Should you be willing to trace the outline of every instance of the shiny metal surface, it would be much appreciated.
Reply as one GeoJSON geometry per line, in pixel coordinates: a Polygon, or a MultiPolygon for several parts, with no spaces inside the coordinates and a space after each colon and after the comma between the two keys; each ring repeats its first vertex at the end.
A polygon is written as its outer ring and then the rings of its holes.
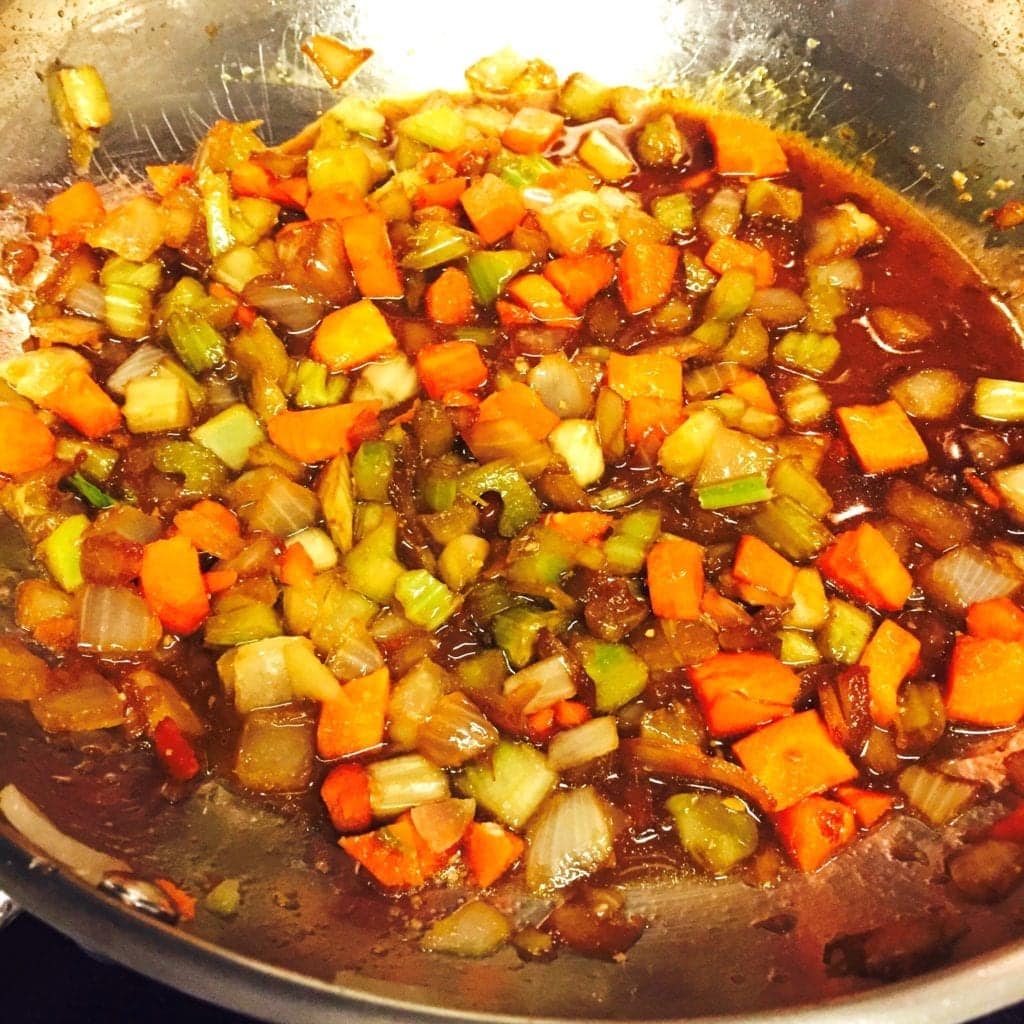
{"type": "MultiPolygon", "coordinates": [[[[911,0],[764,0],[635,0],[613,16],[594,3],[522,0],[509,9],[445,0],[422,4],[356,0],[234,3],[227,0],[18,0],[0,2],[0,182],[27,196],[67,176],[65,141],[51,124],[39,77],[53,60],[96,63],[108,83],[116,114],[97,157],[97,172],[111,180],[138,180],[146,163],[182,156],[216,117],[261,118],[269,140],[284,138],[331,100],[297,52],[308,31],[328,31],[378,52],[355,83],[378,94],[460,86],[463,67],[504,45],[550,60],[562,74],[581,69],[610,82],[681,84],[759,111],[783,125],[797,127],[849,157],[868,155],[874,173],[928,210],[981,264],[1012,306],[1024,296],[1019,230],[993,241],[977,225],[997,179],[1024,177],[1021,101],[1024,96],[1024,15],[1019,2],[911,0]],[[953,169],[965,172],[974,201],[964,202],[949,182],[953,169]]],[[[524,966],[507,950],[489,961],[465,963],[420,955],[409,932],[394,938],[359,886],[339,880],[337,851],[275,811],[208,784],[183,806],[171,807],[132,788],[140,766],[122,765],[101,813],[54,803],[49,776],[65,767],[69,754],[0,725],[0,783],[15,781],[69,833],[128,859],[142,875],[168,874],[199,893],[221,877],[241,877],[244,913],[226,921],[202,911],[188,934],[143,917],[39,864],[0,826],[0,881],[21,903],[88,946],[202,996],[267,1019],[309,1022],[440,1018],[647,1019],[742,1021],[960,1021],[1024,996],[1023,900],[969,911],[971,930],[957,947],[958,965],[888,988],[828,975],[820,957],[824,942],[840,933],[863,930],[902,914],[964,910],[943,882],[945,841],[915,822],[894,823],[810,879],[791,877],[770,894],[735,884],[636,888],[630,904],[654,922],[624,964],[604,964],[563,954],[554,964],[524,966]],[[754,924],[780,912],[794,915],[793,930],[781,935],[754,924]],[[923,851],[919,860],[894,856],[909,845],[923,851]]],[[[431,895],[412,914],[426,916],[451,896],[431,895]]],[[[507,893],[528,917],[540,908],[507,893]]]]}
{"type": "Polygon", "coordinates": [[[0,889],[0,930],[11,922],[19,913],[20,909],[11,897],[0,889]]]}

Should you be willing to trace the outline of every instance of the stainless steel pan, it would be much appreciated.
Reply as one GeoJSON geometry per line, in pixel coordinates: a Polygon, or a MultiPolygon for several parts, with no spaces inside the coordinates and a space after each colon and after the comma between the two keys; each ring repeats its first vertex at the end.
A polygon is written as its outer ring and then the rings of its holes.
{"type": "MultiPolygon", "coordinates": [[[[425,957],[409,939],[387,937],[386,914],[344,871],[329,841],[296,825],[285,807],[267,808],[210,784],[181,806],[163,802],[145,757],[41,739],[7,708],[0,710],[0,783],[14,781],[68,833],[130,861],[142,876],[168,875],[199,891],[225,875],[242,878],[244,910],[228,922],[203,913],[188,931],[161,923],[39,861],[7,826],[0,827],[0,882],[21,904],[95,950],[208,999],[269,1019],[305,1022],[452,1018],[804,1021],[958,1021],[1024,997],[1024,945],[1020,941],[1023,900],[968,911],[970,931],[956,946],[956,964],[888,987],[827,974],[820,954],[827,939],[908,914],[964,910],[942,882],[943,838],[912,822],[892,825],[812,878],[792,878],[770,894],[734,884],[636,888],[629,899],[654,922],[623,965],[563,955],[553,964],[524,966],[508,951],[480,964],[425,957]],[[793,926],[781,933],[757,923],[790,914],[793,926]],[[923,852],[915,861],[898,856],[909,843],[923,852]]],[[[1019,231],[993,243],[977,226],[996,179],[1024,177],[1024,13],[1020,1],[815,0],[634,0],[624,5],[520,0],[514,4],[309,0],[240,3],[225,0],[0,0],[0,183],[28,196],[66,176],[65,143],[51,122],[39,76],[55,60],[96,63],[108,83],[117,115],[96,161],[99,174],[138,180],[145,163],[181,157],[216,117],[262,118],[272,139],[284,138],[318,110],[327,98],[298,55],[299,41],[312,30],[331,32],[378,52],[358,83],[378,94],[460,86],[463,67],[504,45],[547,59],[563,73],[582,69],[611,83],[714,83],[732,98],[852,156],[868,154],[875,173],[926,209],[982,266],[1013,306],[1024,293],[1019,231]],[[953,170],[965,172],[973,202],[964,201],[949,184],[953,170]]],[[[446,898],[440,895],[413,912],[426,916],[446,898]]],[[[7,564],[18,556],[0,543],[7,564]]]]}

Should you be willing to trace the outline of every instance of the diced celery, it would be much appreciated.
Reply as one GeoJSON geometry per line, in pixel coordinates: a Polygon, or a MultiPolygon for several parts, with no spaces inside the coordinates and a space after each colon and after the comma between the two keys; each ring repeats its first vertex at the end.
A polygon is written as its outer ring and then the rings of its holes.
{"type": "Polygon", "coordinates": [[[674,819],[679,840],[688,856],[699,866],[713,875],[726,875],[755,852],[759,843],[759,835],[756,821],[738,798],[705,792],[688,792],[674,795],[666,801],[665,806],[674,819]]]}
{"type": "Polygon", "coordinates": [[[82,537],[89,524],[87,515],[81,514],[69,517],[59,524],[39,545],[39,553],[51,576],[60,587],[71,594],[84,584],[81,565],[81,553],[82,537]]]}
{"type": "Polygon", "coordinates": [[[605,463],[595,421],[580,419],[565,419],[552,430],[547,439],[552,450],[564,460],[572,477],[579,486],[584,488],[599,481],[605,471],[605,463]]]}
{"type": "Polygon", "coordinates": [[[857,663],[874,629],[874,624],[870,613],[842,599],[834,598],[829,601],[829,617],[820,639],[826,654],[832,661],[846,665],[852,665],[857,663]]]}
{"type": "Polygon", "coordinates": [[[239,367],[243,378],[251,377],[259,373],[280,384],[289,372],[290,362],[285,346],[263,318],[258,318],[252,325],[239,331],[230,342],[230,352],[233,360],[239,367]]]}
{"type": "Polygon", "coordinates": [[[212,452],[192,442],[176,440],[165,440],[154,450],[153,465],[159,472],[167,474],[181,474],[183,478],[182,494],[186,496],[209,496],[218,492],[227,483],[227,471],[225,466],[212,452]]]}
{"type": "Polygon", "coordinates": [[[96,509],[102,509],[112,507],[117,501],[104,491],[100,487],[81,472],[77,470],[64,479],[64,483],[91,506],[96,509]]]}
{"type": "Polygon", "coordinates": [[[477,301],[482,305],[491,305],[502,293],[507,283],[531,264],[532,258],[529,253],[511,250],[487,250],[471,253],[467,259],[466,270],[477,301]]]}
{"type": "Polygon", "coordinates": [[[415,624],[429,630],[436,629],[450,618],[460,604],[460,599],[446,586],[424,569],[405,571],[397,580],[395,586],[395,596],[400,603],[407,618],[415,624]]]}
{"type": "Polygon", "coordinates": [[[251,448],[267,440],[256,416],[248,406],[238,403],[218,413],[191,431],[190,435],[193,440],[212,452],[231,469],[238,471],[246,465],[251,448]]]}
{"type": "Polygon", "coordinates": [[[282,631],[281,624],[277,614],[271,606],[253,601],[228,610],[211,614],[206,620],[204,626],[204,640],[207,645],[230,647],[281,635],[282,631]]]}
{"type": "Polygon", "coordinates": [[[692,304],[685,299],[677,296],[673,296],[660,306],[650,312],[648,318],[652,328],[657,332],[670,333],[678,333],[684,331],[691,323],[693,316],[692,304]]]}
{"type": "Polygon", "coordinates": [[[773,351],[773,358],[777,364],[814,376],[822,376],[830,371],[838,360],[841,354],[840,344],[834,335],[825,335],[813,332],[788,331],[776,345],[773,351]]]}
{"type": "Polygon", "coordinates": [[[176,376],[169,375],[156,377],[137,377],[127,383],[124,393],[125,400],[122,409],[128,431],[134,434],[149,433],[161,433],[186,429],[192,423],[192,408],[185,383],[176,376]]]}
{"type": "Polygon", "coordinates": [[[702,509],[715,510],[768,501],[773,497],[773,492],[762,474],[753,474],[717,483],[704,486],[697,490],[698,499],[702,509]]]}
{"type": "Polygon", "coordinates": [[[747,528],[754,534],[791,560],[802,561],[815,557],[833,538],[830,531],[801,505],[785,495],[771,499],[745,520],[747,528]]]}
{"type": "Polygon", "coordinates": [[[823,627],[829,615],[829,605],[820,573],[814,568],[805,567],[798,569],[791,595],[793,605],[786,613],[782,620],[784,626],[801,630],[815,630],[823,627]]]}
{"type": "Polygon", "coordinates": [[[406,242],[406,252],[401,261],[402,267],[412,270],[427,270],[461,258],[481,247],[480,236],[441,221],[424,221],[413,230],[406,242]]]}
{"type": "Polygon", "coordinates": [[[822,657],[813,637],[806,633],[795,629],[784,629],[779,632],[780,646],[780,660],[785,664],[799,668],[820,663],[822,657]]]}
{"type": "Polygon", "coordinates": [[[307,162],[310,191],[317,192],[335,190],[345,191],[360,196],[367,196],[374,182],[374,177],[367,154],[357,146],[352,145],[343,147],[317,148],[309,152],[307,162]]]}
{"type": "Polygon", "coordinates": [[[110,476],[120,457],[118,452],[114,449],[98,443],[82,441],[69,438],[58,438],[56,446],[56,457],[63,461],[75,463],[83,472],[93,479],[102,482],[110,476]]]}
{"type": "Polygon", "coordinates": [[[440,105],[423,109],[397,122],[397,130],[399,134],[434,149],[450,151],[462,144],[466,135],[466,121],[460,110],[448,105],[440,105]]]}
{"type": "Polygon", "coordinates": [[[654,217],[664,226],[675,233],[686,234],[693,230],[694,220],[692,201],[690,195],[684,192],[661,196],[653,200],[651,204],[651,211],[654,217]]]}
{"type": "Polygon", "coordinates": [[[546,158],[538,154],[526,154],[522,155],[503,153],[499,158],[494,169],[504,180],[518,188],[526,188],[532,186],[542,177],[555,171],[555,166],[546,158]]]}
{"type": "Polygon", "coordinates": [[[212,268],[212,275],[214,279],[238,294],[242,293],[249,282],[258,277],[271,273],[273,268],[260,254],[255,248],[239,245],[217,257],[212,268]]]}
{"type": "Polygon", "coordinates": [[[128,339],[137,340],[149,334],[152,310],[150,293],[134,284],[109,284],[104,291],[105,315],[107,326],[114,335],[128,339]]]}
{"type": "Polygon", "coordinates": [[[436,472],[429,472],[422,486],[422,496],[425,503],[433,512],[438,513],[444,512],[452,508],[458,495],[458,482],[455,477],[436,472]]]}
{"type": "Polygon", "coordinates": [[[371,600],[381,604],[389,602],[395,593],[397,583],[405,571],[396,556],[397,521],[393,510],[388,509],[379,524],[365,535],[343,558],[346,578],[353,588],[371,600]]]}
{"type": "Polygon", "coordinates": [[[160,285],[162,274],[161,264],[155,259],[144,263],[137,263],[116,255],[108,258],[100,272],[99,279],[101,284],[106,287],[112,285],[128,285],[140,288],[148,292],[154,291],[160,285]]]}
{"type": "Polygon", "coordinates": [[[530,608],[519,606],[501,611],[494,615],[490,625],[494,641],[502,650],[511,665],[517,669],[523,668],[533,660],[538,635],[543,628],[553,629],[566,620],[557,613],[545,612],[530,608]]]}
{"type": "Polygon", "coordinates": [[[82,129],[99,129],[109,124],[112,118],[112,110],[104,82],[96,68],[90,64],[80,66],[61,68],[56,71],[56,77],[75,123],[82,129]]]}
{"type": "Polygon", "coordinates": [[[631,157],[610,140],[600,129],[591,130],[577,149],[577,155],[581,161],[590,167],[605,181],[615,183],[623,181],[636,172],[637,168],[631,157]]]}
{"type": "Polygon", "coordinates": [[[456,672],[462,688],[471,694],[474,690],[498,692],[509,674],[505,660],[500,651],[492,648],[460,660],[456,666],[456,672]]]}
{"type": "Polygon", "coordinates": [[[831,409],[831,401],[826,393],[814,380],[800,379],[782,395],[783,410],[788,421],[795,427],[807,427],[818,423],[828,415],[831,409]]]}
{"type": "Polygon", "coordinates": [[[632,142],[639,162],[648,168],[669,168],[680,164],[688,155],[688,145],[671,113],[667,112],[645,124],[632,142]]]}
{"type": "Polygon", "coordinates": [[[718,353],[716,357],[726,362],[734,362],[746,367],[759,367],[767,361],[769,354],[769,333],[760,319],[752,314],[744,314],[736,323],[728,340],[718,353]]]}
{"type": "Polygon", "coordinates": [[[764,179],[758,179],[751,182],[748,186],[745,198],[745,213],[749,216],[759,216],[777,217],[791,221],[799,221],[803,211],[803,197],[801,191],[764,179]]]}
{"type": "Polygon", "coordinates": [[[711,291],[717,280],[715,273],[710,270],[698,255],[686,249],[683,253],[683,261],[685,270],[686,290],[692,294],[703,294],[711,291]]]}
{"type": "Polygon", "coordinates": [[[502,498],[503,507],[498,526],[499,535],[512,538],[539,516],[541,507],[538,498],[526,480],[511,462],[506,460],[497,460],[475,468],[462,477],[459,483],[459,491],[465,498],[479,504],[486,493],[495,492],[502,498]]]}
{"type": "Polygon", "coordinates": [[[809,331],[830,334],[836,330],[836,319],[848,311],[848,305],[845,293],[841,288],[826,281],[814,281],[801,293],[807,308],[804,322],[809,331]]]}
{"type": "Polygon", "coordinates": [[[791,456],[783,459],[775,465],[769,478],[769,482],[775,494],[790,497],[806,508],[815,518],[823,519],[833,507],[833,500],[829,493],[799,459],[791,456]]]}
{"type": "Polygon", "coordinates": [[[563,84],[556,100],[555,108],[569,120],[584,123],[595,120],[607,114],[609,109],[611,89],[586,74],[577,72],[569,76],[563,84]]]}
{"type": "Polygon", "coordinates": [[[347,387],[347,379],[341,374],[330,374],[325,364],[309,359],[301,359],[298,364],[295,373],[293,401],[300,408],[318,408],[338,404],[344,397],[347,387]]]}
{"type": "Polygon", "coordinates": [[[386,118],[371,101],[364,97],[351,94],[345,96],[326,113],[337,120],[346,130],[377,141],[382,141],[386,136],[386,118]]]}
{"type": "Polygon", "coordinates": [[[202,316],[190,310],[183,310],[170,314],[166,325],[169,338],[175,350],[187,369],[194,373],[198,373],[212,369],[224,361],[226,354],[224,339],[202,316]]]}
{"type": "Polygon", "coordinates": [[[395,463],[395,447],[387,441],[363,441],[352,460],[352,474],[355,493],[358,498],[368,501],[386,502],[388,498],[388,490],[395,463]]]}
{"type": "Polygon", "coordinates": [[[208,245],[211,255],[216,258],[230,250],[236,243],[232,228],[231,205],[231,192],[227,175],[204,168],[199,172],[197,182],[203,201],[203,211],[206,224],[208,245]]]}
{"type": "Polygon", "coordinates": [[[501,822],[515,829],[522,829],[558,782],[558,776],[548,768],[543,753],[528,744],[502,740],[484,762],[471,764],[463,769],[457,780],[457,786],[465,795],[476,799],[478,804],[501,822]]]}
{"type": "Polygon", "coordinates": [[[476,899],[465,903],[449,915],[434,922],[420,939],[420,945],[425,951],[463,957],[480,958],[489,956],[507,943],[512,933],[512,927],[507,917],[494,907],[482,900],[476,899]]]}
{"type": "Polygon", "coordinates": [[[599,642],[588,643],[582,646],[582,665],[593,682],[595,691],[595,706],[598,712],[612,712],[633,700],[643,692],[648,682],[648,667],[626,644],[599,642]]]}
{"type": "Polygon", "coordinates": [[[501,339],[498,330],[492,327],[465,325],[455,327],[451,334],[452,340],[468,340],[481,347],[487,347],[495,344],[501,339]]]}
{"type": "Polygon", "coordinates": [[[755,279],[753,274],[747,271],[730,269],[725,271],[715,285],[707,301],[706,314],[708,318],[720,321],[733,321],[746,312],[754,295],[755,287],[755,279]]]}
{"type": "Polygon", "coordinates": [[[238,878],[225,879],[219,883],[208,893],[203,902],[204,907],[212,913],[220,917],[231,917],[238,913],[240,905],[240,884],[238,878]]]}
{"type": "Polygon", "coordinates": [[[484,538],[471,534],[465,534],[452,540],[446,545],[438,559],[438,567],[444,582],[453,590],[462,591],[478,577],[485,563],[491,547],[484,538]]]}
{"type": "Polygon", "coordinates": [[[618,521],[611,536],[607,538],[604,544],[604,553],[609,571],[625,575],[635,574],[643,567],[647,552],[660,531],[661,523],[661,513],[652,509],[642,509],[628,513],[618,521]]]}
{"type": "Polygon", "coordinates": [[[975,382],[974,403],[973,407],[975,415],[981,418],[999,422],[1019,422],[1024,420],[1024,382],[981,377],[975,382]]]}
{"type": "Polygon", "coordinates": [[[664,440],[658,455],[659,465],[671,476],[685,480],[691,480],[695,477],[706,454],[723,428],[722,420],[716,413],[708,409],[703,409],[692,414],[664,440]]]}

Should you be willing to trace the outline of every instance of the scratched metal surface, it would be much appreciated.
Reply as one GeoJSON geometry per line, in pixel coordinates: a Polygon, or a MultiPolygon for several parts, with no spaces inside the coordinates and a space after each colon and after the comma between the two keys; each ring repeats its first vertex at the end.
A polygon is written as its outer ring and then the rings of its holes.
{"type": "MultiPolygon", "coordinates": [[[[407,934],[391,932],[360,888],[345,880],[336,851],[293,821],[211,784],[180,808],[161,806],[135,785],[140,765],[124,762],[104,814],[53,801],[51,777],[71,755],[38,742],[15,722],[0,722],[0,782],[14,780],[75,835],[126,856],[148,873],[168,873],[200,891],[224,874],[242,877],[246,913],[226,923],[203,912],[187,936],[127,913],[30,859],[0,828],[0,882],[38,913],[96,949],[203,996],[266,1019],[313,1021],[393,1020],[395,1016],[548,1019],[903,1021],[959,1021],[1024,995],[1020,898],[994,908],[964,908],[945,883],[944,858],[960,832],[939,836],[911,821],[891,825],[811,879],[792,877],[768,895],[734,883],[634,887],[629,900],[653,925],[622,966],[563,956],[552,965],[523,967],[509,951],[479,964],[422,957],[407,934]],[[872,927],[901,914],[928,912],[967,913],[971,930],[957,947],[957,964],[924,979],[877,990],[868,982],[829,977],[820,958],[823,944],[837,934],[872,927]],[[783,935],[756,926],[756,921],[791,913],[795,926],[783,935]],[[893,856],[909,844],[922,851],[917,859],[893,856]]],[[[301,2],[0,0],[0,179],[19,196],[33,197],[68,178],[64,139],[52,125],[38,76],[55,60],[96,63],[108,84],[116,114],[97,155],[96,173],[114,188],[140,180],[145,164],[186,155],[215,118],[260,119],[269,141],[285,138],[330,100],[298,55],[299,42],[310,31],[328,31],[378,52],[353,84],[378,95],[461,87],[463,67],[503,45],[550,60],[563,74],[579,69],[611,82],[682,84],[756,110],[852,156],[870,154],[877,175],[922,205],[983,265],[1011,303],[1024,292],[1018,235],[997,240],[977,228],[988,191],[999,177],[1021,177],[1022,17],[1019,3],[862,0],[746,3],[735,0],[635,0],[613,24],[593,3],[522,0],[512,10],[489,12],[475,3],[301,2]],[[977,199],[964,204],[948,183],[952,169],[964,170],[977,199]]],[[[544,907],[511,890],[500,897],[528,917],[544,907]]],[[[453,896],[439,894],[411,912],[425,914],[453,896]]]]}

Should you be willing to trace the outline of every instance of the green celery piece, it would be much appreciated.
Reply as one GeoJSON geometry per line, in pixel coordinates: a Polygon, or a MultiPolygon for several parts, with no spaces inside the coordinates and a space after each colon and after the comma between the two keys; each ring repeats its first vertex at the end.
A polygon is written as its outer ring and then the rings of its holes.
{"type": "Polygon", "coordinates": [[[304,359],[299,362],[295,372],[295,389],[293,397],[294,404],[300,408],[318,408],[339,404],[344,397],[349,381],[342,375],[329,373],[325,364],[308,359],[304,359]]]}
{"type": "Polygon", "coordinates": [[[476,799],[478,804],[504,824],[514,829],[522,829],[556,785],[559,777],[547,767],[544,753],[529,745],[502,740],[484,762],[467,765],[457,778],[456,785],[464,795],[476,799]]]}
{"type": "Polygon", "coordinates": [[[214,258],[221,256],[235,245],[236,241],[232,228],[231,191],[227,175],[215,173],[204,167],[200,172],[197,181],[203,200],[203,209],[207,230],[207,239],[210,252],[214,258]]]}
{"type": "Polygon", "coordinates": [[[238,879],[230,878],[222,881],[209,892],[203,902],[204,907],[212,913],[220,917],[231,917],[238,913],[240,902],[240,885],[238,879]]]}
{"type": "Polygon", "coordinates": [[[497,693],[509,674],[505,659],[500,651],[491,648],[461,660],[457,663],[455,670],[462,688],[471,694],[473,690],[497,693]]]}
{"type": "Polygon", "coordinates": [[[496,344],[500,339],[498,331],[491,327],[467,326],[458,326],[452,332],[451,337],[455,340],[468,340],[481,347],[486,347],[496,344]]]}
{"type": "Polygon", "coordinates": [[[377,440],[363,442],[354,456],[351,469],[356,497],[367,501],[386,502],[396,459],[395,448],[390,442],[377,440]]]}
{"type": "Polygon", "coordinates": [[[745,521],[746,528],[792,561],[805,561],[815,556],[832,541],[833,536],[827,528],[800,504],[787,496],[778,496],[767,502],[745,521]]]}
{"type": "Polygon", "coordinates": [[[406,571],[396,557],[397,521],[393,510],[387,509],[379,525],[371,530],[344,556],[343,565],[347,582],[352,588],[378,604],[389,603],[395,594],[396,585],[406,571]]]}
{"type": "Polygon", "coordinates": [[[724,272],[715,285],[707,302],[706,315],[709,319],[728,322],[736,319],[747,310],[753,297],[755,289],[755,279],[753,274],[747,271],[730,269],[724,272]]]}
{"type": "Polygon", "coordinates": [[[465,139],[467,127],[464,115],[455,107],[447,105],[437,106],[420,110],[399,121],[396,127],[399,134],[431,148],[443,151],[450,151],[461,145],[465,139]]]}
{"type": "Polygon", "coordinates": [[[254,245],[271,231],[276,224],[281,208],[276,204],[266,199],[255,197],[238,197],[231,205],[231,224],[232,232],[240,244],[248,246],[254,245]]]}
{"type": "Polygon", "coordinates": [[[655,510],[641,509],[627,514],[617,523],[611,536],[607,538],[604,544],[604,554],[609,571],[621,574],[635,574],[643,567],[647,552],[660,530],[661,514],[655,510]]]}
{"type": "Polygon", "coordinates": [[[277,384],[282,384],[290,371],[290,361],[286,347],[263,318],[258,318],[252,325],[239,331],[230,343],[230,351],[232,359],[239,367],[242,378],[249,378],[259,373],[277,384]]]}
{"type": "Polygon", "coordinates": [[[718,352],[718,358],[725,362],[735,362],[747,367],[759,367],[767,361],[769,354],[769,333],[760,319],[752,314],[745,314],[737,321],[727,342],[718,352]]]}
{"type": "Polygon", "coordinates": [[[426,221],[414,229],[407,241],[407,252],[400,262],[404,268],[412,270],[427,270],[461,258],[470,254],[481,246],[481,239],[473,233],[439,221],[426,221]]]}
{"type": "Polygon", "coordinates": [[[154,451],[153,465],[159,472],[167,474],[181,474],[184,479],[181,493],[185,496],[210,496],[221,490],[227,483],[226,467],[217,456],[207,449],[190,441],[168,440],[160,443],[154,451]]]}
{"type": "Polygon", "coordinates": [[[529,484],[512,462],[505,460],[497,460],[477,467],[463,476],[459,483],[459,494],[480,505],[484,494],[495,491],[502,499],[503,507],[498,526],[498,532],[503,537],[512,537],[538,518],[541,510],[540,502],[529,484]]]}
{"type": "Polygon", "coordinates": [[[170,314],[167,323],[167,331],[171,342],[179,357],[190,372],[197,373],[212,369],[224,361],[226,354],[224,338],[202,316],[189,309],[170,314]]]}
{"type": "Polygon", "coordinates": [[[783,629],[778,634],[780,641],[780,651],[779,658],[785,664],[798,668],[821,663],[822,656],[812,636],[800,630],[794,629],[783,629]]]}
{"type": "Polygon", "coordinates": [[[529,587],[540,586],[558,586],[562,577],[573,565],[573,561],[564,551],[553,545],[544,545],[542,541],[538,550],[514,559],[509,565],[506,571],[506,577],[512,585],[511,589],[516,590],[516,584],[525,585],[529,587]]]}
{"type": "Polygon", "coordinates": [[[242,293],[250,281],[265,274],[271,273],[274,268],[253,248],[239,245],[218,257],[215,261],[211,273],[214,279],[238,294],[242,293]]]}
{"type": "Polygon", "coordinates": [[[515,155],[511,154],[504,154],[496,161],[495,170],[506,182],[518,188],[522,188],[532,186],[542,177],[555,171],[555,166],[546,158],[538,154],[515,155]]]}
{"type": "Polygon", "coordinates": [[[450,618],[460,604],[459,598],[446,586],[425,570],[421,569],[403,572],[398,578],[395,585],[395,596],[401,604],[406,617],[414,624],[431,631],[436,629],[450,618]]]}
{"type": "Polygon", "coordinates": [[[691,340],[698,343],[708,350],[715,351],[720,349],[726,344],[729,334],[729,323],[719,320],[709,319],[698,325],[689,336],[691,340]]]}
{"type": "Polygon", "coordinates": [[[64,483],[91,506],[96,509],[102,509],[112,507],[117,501],[104,491],[100,487],[81,472],[77,470],[64,479],[64,483]]]}
{"type": "Polygon", "coordinates": [[[874,622],[869,612],[843,600],[834,597],[829,603],[829,617],[821,636],[825,652],[831,660],[843,665],[852,665],[857,663],[874,629],[874,622]]]}
{"type": "Polygon", "coordinates": [[[279,617],[271,606],[258,602],[250,602],[232,609],[210,615],[204,625],[204,642],[210,646],[234,646],[282,635],[283,631],[279,617]]]}
{"type": "Polygon", "coordinates": [[[120,256],[114,255],[107,260],[100,272],[99,279],[104,288],[113,285],[127,285],[143,289],[148,292],[154,291],[160,285],[162,274],[161,264],[155,260],[144,263],[137,263],[120,256]]]}
{"type": "Polygon", "coordinates": [[[776,495],[786,495],[805,507],[815,518],[820,519],[827,515],[834,505],[830,495],[798,457],[788,457],[776,464],[771,473],[769,480],[772,489],[776,495]]]}
{"type": "Polygon", "coordinates": [[[646,664],[624,644],[601,642],[585,643],[582,656],[583,667],[595,685],[595,707],[600,712],[613,712],[642,694],[648,682],[648,670],[646,664]]]}
{"type": "Polygon", "coordinates": [[[482,305],[491,305],[502,293],[506,285],[510,280],[529,266],[532,261],[531,254],[517,250],[484,250],[470,254],[467,260],[466,270],[477,301],[482,305]]]}
{"type": "Polygon", "coordinates": [[[753,474],[703,486],[696,491],[702,509],[715,510],[768,501],[774,495],[763,474],[753,474]]]}
{"type": "Polygon", "coordinates": [[[119,337],[132,340],[139,340],[150,333],[151,325],[152,306],[150,293],[141,287],[124,283],[113,283],[106,286],[104,292],[105,318],[110,332],[119,337]]]}
{"type": "Polygon", "coordinates": [[[437,473],[430,473],[422,484],[422,497],[427,506],[435,513],[444,512],[452,508],[458,496],[458,482],[455,478],[437,473]]]}
{"type": "Polygon", "coordinates": [[[815,376],[822,376],[831,370],[841,355],[840,344],[834,335],[825,335],[812,332],[788,331],[776,345],[773,351],[773,359],[779,365],[815,376]]]}
{"type": "Polygon", "coordinates": [[[81,565],[81,551],[82,537],[90,522],[86,515],[80,514],[69,517],[59,524],[39,545],[39,553],[51,576],[60,587],[71,594],[84,584],[81,565]]]}
{"type": "Polygon", "coordinates": [[[497,616],[514,605],[514,601],[503,579],[486,579],[478,582],[468,593],[467,602],[474,619],[483,626],[489,626],[497,616]]]}
{"type": "Polygon", "coordinates": [[[651,203],[651,212],[657,221],[675,233],[685,234],[693,229],[694,223],[692,200],[686,192],[658,197],[651,203]]]}
{"type": "Polygon", "coordinates": [[[114,449],[101,444],[75,440],[68,438],[58,438],[56,448],[56,455],[58,459],[76,464],[87,476],[102,483],[110,476],[120,457],[119,453],[114,449]]]}
{"type": "Polygon", "coordinates": [[[685,792],[674,795],[666,801],[665,806],[674,819],[678,836],[685,852],[699,866],[713,875],[726,875],[756,851],[759,841],[757,822],[743,807],[733,805],[728,798],[712,793],[685,792]]]}
{"type": "Polygon", "coordinates": [[[611,89],[593,78],[583,73],[574,73],[564,82],[556,101],[556,109],[571,121],[584,123],[595,120],[606,115],[609,110],[611,89]]]}
{"type": "Polygon", "coordinates": [[[254,412],[246,405],[238,403],[223,410],[191,431],[190,436],[194,441],[215,454],[229,468],[238,471],[245,466],[251,449],[267,439],[254,412]]]}
{"type": "Polygon", "coordinates": [[[711,291],[717,280],[716,275],[710,270],[699,256],[687,249],[683,254],[683,260],[685,271],[686,290],[691,293],[703,294],[711,291]]]}
{"type": "Polygon", "coordinates": [[[536,643],[540,630],[546,627],[553,629],[565,624],[565,618],[558,613],[543,612],[530,608],[518,606],[510,608],[495,615],[491,623],[491,630],[495,643],[501,648],[509,662],[516,669],[523,668],[533,660],[536,643]]]}

